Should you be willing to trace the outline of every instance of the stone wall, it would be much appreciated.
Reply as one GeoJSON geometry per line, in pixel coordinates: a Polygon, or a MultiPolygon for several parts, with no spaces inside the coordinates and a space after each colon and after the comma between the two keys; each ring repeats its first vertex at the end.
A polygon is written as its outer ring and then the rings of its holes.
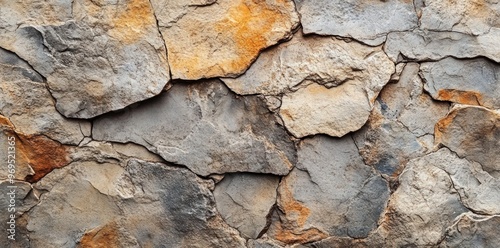
{"type": "Polygon", "coordinates": [[[250,248],[307,247],[500,247],[500,2],[496,0],[182,0],[0,0],[0,173],[0,219],[1,224],[0,247],[246,247],[250,248]]]}

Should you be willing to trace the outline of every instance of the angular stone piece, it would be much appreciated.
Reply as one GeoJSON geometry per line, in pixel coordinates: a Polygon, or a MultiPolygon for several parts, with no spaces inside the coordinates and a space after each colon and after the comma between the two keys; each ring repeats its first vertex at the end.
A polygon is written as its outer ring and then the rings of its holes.
{"type": "Polygon", "coordinates": [[[460,159],[455,155],[446,149],[442,149],[438,152],[428,158],[429,164],[432,164],[449,174],[450,179],[452,180],[454,189],[459,193],[461,202],[469,209],[470,209],[476,213],[488,215],[500,214],[500,205],[497,203],[500,202],[500,179],[495,178],[493,177],[482,169],[481,165],[476,162],[471,162],[465,159],[460,159]]]}
{"type": "Polygon", "coordinates": [[[446,149],[442,149],[435,153],[410,161],[399,178],[400,184],[396,191],[391,195],[383,221],[379,228],[377,229],[372,242],[377,243],[377,237],[379,243],[385,243],[389,242],[393,247],[403,247],[408,245],[423,246],[435,246],[444,236],[447,227],[452,225],[455,218],[461,214],[468,211],[463,205],[450,177],[448,173],[441,168],[442,163],[446,163],[446,166],[453,166],[459,159],[446,149]]]}
{"type": "Polygon", "coordinates": [[[360,238],[367,237],[369,232],[376,228],[379,219],[389,197],[389,191],[388,184],[368,166],[364,164],[359,154],[352,137],[348,136],[338,139],[325,136],[317,136],[303,140],[300,144],[298,152],[298,163],[291,173],[282,180],[279,189],[278,206],[281,211],[279,224],[271,228],[269,234],[273,238],[286,243],[306,243],[324,238],[330,235],[360,238]]]}
{"type": "Polygon", "coordinates": [[[251,174],[230,174],[225,176],[223,180],[216,185],[214,192],[217,208],[223,218],[229,225],[238,229],[243,236],[247,238],[258,238],[259,234],[263,231],[267,224],[267,217],[276,201],[277,189],[279,182],[279,177],[267,175],[251,174]]]}
{"type": "Polygon", "coordinates": [[[353,135],[366,165],[372,166],[381,173],[395,180],[409,160],[421,156],[434,149],[434,125],[448,113],[449,104],[433,101],[430,96],[423,92],[423,84],[418,74],[419,70],[419,65],[415,63],[407,63],[404,68],[397,82],[386,85],[379,95],[372,112],[366,125],[353,135]]]}
{"type": "Polygon", "coordinates": [[[379,45],[384,42],[386,36],[389,32],[410,30],[417,27],[418,21],[414,6],[412,1],[404,0],[376,1],[354,0],[349,1],[337,0],[296,0],[298,10],[301,16],[301,22],[305,33],[313,33],[325,35],[334,35],[353,38],[361,41],[370,45],[379,45]]]}
{"type": "Polygon", "coordinates": [[[163,157],[167,161],[179,164],[185,165],[197,174],[205,176],[215,173],[220,174],[228,172],[249,172],[268,173],[286,175],[295,163],[295,147],[289,136],[283,128],[277,124],[274,115],[267,110],[265,103],[256,96],[242,97],[237,97],[218,80],[213,80],[192,84],[176,84],[170,90],[151,100],[122,112],[105,116],[96,120],[93,126],[93,135],[94,139],[122,142],[133,142],[144,146],[163,157]]]}
{"type": "Polygon", "coordinates": [[[461,156],[473,161],[480,163],[484,171],[490,173],[493,177],[500,178],[500,155],[499,151],[500,143],[500,113],[497,111],[491,111],[482,107],[464,106],[457,106],[444,118],[436,124],[436,143],[444,145],[461,156]]]}
{"type": "Polygon", "coordinates": [[[90,133],[90,126],[87,121],[79,120],[69,120],[64,118],[54,107],[53,100],[45,85],[41,76],[36,72],[23,60],[15,54],[2,49],[0,49],[0,100],[0,112],[11,121],[15,131],[27,135],[43,135],[65,144],[71,144],[76,145],[85,137],[84,133],[90,133]]]}
{"type": "Polygon", "coordinates": [[[431,94],[434,99],[472,105],[481,105],[489,108],[500,109],[500,65],[484,58],[479,58],[468,60],[460,60],[450,57],[436,62],[422,63],[421,72],[425,80],[425,89],[431,94]]]}
{"type": "Polygon", "coordinates": [[[6,34],[0,41],[0,45],[18,54],[32,65],[34,69],[45,77],[50,90],[57,102],[56,107],[65,117],[90,118],[114,110],[121,109],[131,104],[154,96],[160,93],[170,78],[165,45],[158,31],[149,0],[128,0],[115,3],[78,0],[75,1],[52,1],[45,3],[27,5],[22,3],[8,5],[9,10],[18,13],[16,21],[26,23],[20,29],[6,34]],[[56,20],[31,20],[38,8],[47,8],[48,15],[62,15],[56,20]],[[57,9],[70,4],[71,16],[65,11],[54,13],[57,9]]]}
{"type": "Polygon", "coordinates": [[[351,81],[330,89],[318,84],[312,84],[293,93],[283,96],[281,108],[279,113],[283,120],[287,129],[296,137],[301,138],[309,135],[320,134],[327,134],[331,136],[341,137],[348,133],[360,129],[366,122],[370,114],[372,104],[365,94],[364,86],[351,81]]]}
{"type": "Polygon", "coordinates": [[[291,37],[291,31],[298,25],[299,20],[292,0],[267,0],[263,1],[245,0],[193,0],[189,1],[151,0],[162,34],[167,46],[169,62],[173,79],[195,79],[225,76],[235,76],[244,72],[256,58],[261,50],[273,45],[279,41],[291,37]]]}
{"type": "Polygon", "coordinates": [[[500,225],[500,216],[477,216],[472,214],[462,215],[459,221],[449,228],[446,238],[440,247],[482,247],[495,248],[500,242],[500,237],[498,234],[498,229],[500,225]]]}
{"type": "Polygon", "coordinates": [[[304,36],[299,30],[292,40],[263,52],[246,73],[235,79],[227,78],[222,79],[230,89],[239,94],[255,94],[276,95],[294,89],[302,83],[313,82],[324,85],[329,88],[337,86],[350,81],[360,81],[366,86],[370,98],[375,94],[369,90],[375,90],[382,87],[388,81],[388,77],[394,72],[394,66],[380,48],[368,47],[356,42],[347,42],[329,37],[313,36],[304,36]]]}
{"type": "Polygon", "coordinates": [[[234,91],[240,94],[254,94],[277,95],[284,92],[280,113],[287,128],[294,136],[299,137],[321,133],[333,136],[342,136],[349,132],[357,130],[365,123],[378,93],[387,82],[394,71],[394,66],[380,48],[367,47],[356,42],[347,42],[333,38],[316,36],[304,37],[299,32],[291,41],[264,52],[245,74],[235,79],[223,79],[226,84],[234,91]]]}
{"type": "Polygon", "coordinates": [[[452,32],[423,31],[417,30],[413,32],[395,32],[388,34],[384,49],[388,56],[394,61],[409,60],[411,61],[416,60],[420,61],[437,60],[451,56],[458,58],[474,58],[480,56],[484,56],[500,63],[500,46],[498,46],[498,37],[500,37],[500,28],[492,28],[489,33],[479,36],[474,36],[462,33],[452,32]]]}
{"type": "Polygon", "coordinates": [[[5,166],[0,167],[0,180],[14,180],[25,181],[33,183],[39,180],[54,169],[63,167],[70,163],[71,159],[69,155],[69,147],[62,144],[49,138],[43,134],[29,135],[24,134],[16,130],[12,123],[6,118],[0,115],[0,157],[4,159],[5,166]]]}
{"type": "Polygon", "coordinates": [[[52,172],[35,185],[36,189],[49,191],[42,194],[40,203],[28,213],[28,227],[31,245],[38,247],[74,247],[78,243],[86,247],[135,247],[161,247],[188,247],[190,243],[203,247],[243,247],[245,241],[239,237],[237,231],[227,226],[216,212],[214,199],[210,189],[214,184],[209,180],[202,180],[187,169],[168,166],[164,164],[130,160],[125,167],[110,163],[100,164],[94,162],[74,163],[60,170],[52,172]]]}
{"type": "Polygon", "coordinates": [[[421,8],[422,14],[420,19],[421,23],[420,27],[423,29],[427,29],[437,31],[452,31],[471,34],[472,35],[481,35],[489,32],[492,27],[500,28],[500,5],[498,1],[478,0],[447,1],[439,0],[423,0],[425,5],[421,8]]]}

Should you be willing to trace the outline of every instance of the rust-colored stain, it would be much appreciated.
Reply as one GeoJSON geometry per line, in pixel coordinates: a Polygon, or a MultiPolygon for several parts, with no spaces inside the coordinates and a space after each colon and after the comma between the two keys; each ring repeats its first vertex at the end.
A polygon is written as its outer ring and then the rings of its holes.
{"type": "Polygon", "coordinates": [[[468,1],[467,1],[469,6],[466,8],[467,10],[465,14],[467,15],[467,14],[471,16],[472,17],[478,18],[493,17],[497,15],[496,11],[489,7],[489,4],[484,0],[470,0],[468,1]]]}
{"type": "Polygon", "coordinates": [[[287,215],[291,215],[298,216],[294,219],[296,219],[296,226],[301,227],[304,225],[307,219],[310,214],[310,210],[305,206],[301,203],[295,200],[293,197],[292,193],[285,182],[281,188],[280,192],[281,206],[286,213],[287,215]]]}
{"type": "Polygon", "coordinates": [[[329,236],[328,234],[322,232],[316,228],[312,228],[304,230],[297,231],[288,229],[280,223],[278,223],[277,231],[274,238],[286,244],[298,244],[296,243],[302,244],[321,240],[329,236]]]}
{"type": "Polygon", "coordinates": [[[277,0],[276,2],[259,0],[240,0],[238,1],[230,1],[231,5],[225,14],[212,23],[205,23],[203,30],[193,29],[196,27],[185,27],[184,33],[187,39],[194,43],[188,52],[184,50],[173,42],[167,39],[167,45],[172,71],[180,74],[187,79],[196,79],[204,77],[214,77],[224,75],[235,75],[243,72],[258,55],[261,50],[273,44],[279,36],[284,36],[283,29],[290,20],[290,13],[280,10],[287,6],[291,8],[292,2],[283,0],[277,0]],[[200,40],[200,37],[207,40],[200,40]]]}
{"type": "Polygon", "coordinates": [[[30,175],[25,178],[26,181],[32,183],[36,182],[54,169],[62,167],[70,163],[67,149],[65,146],[42,135],[27,135],[16,131],[12,123],[5,117],[0,115],[0,127],[3,127],[3,131],[6,135],[15,137],[16,143],[16,162],[19,164],[24,163],[28,163],[34,171],[35,175],[30,175]]]}
{"type": "Polygon", "coordinates": [[[1,115],[0,116],[0,126],[6,126],[10,128],[13,128],[13,124],[11,123],[9,119],[1,115]]]}
{"type": "Polygon", "coordinates": [[[117,231],[118,227],[116,223],[112,222],[113,223],[108,224],[101,228],[93,229],[85,233],[82,237],[80,241],[79,248],[110,248],[119,247],[119,236],[117,231]]]}
{"type": "Polygon", "coordinates": [[[247,67],[251,60],[257,56],[260,51],[268,45],[268,37],[272,32],[273,26],[280,21],[284,20],[288,16],[284,13],[281,13],[264,1],[260,0],[246,0],[239,3],[228,10],[228,15],[215,25],[216,31],[227,33],[236,44],[236,50],[239,54],[239,58],[234,60],[230,61],[230,68],[235,71],[239,71],[247,67]]]}
{"type": "Polygon", "coordinates": [[[480,105],[482,98],[481,94],[479,92],[469,91],[463,91],[451,89],[443,89],[438,91],[438,98],[439,100],[455,102],[464,104],[475,105],[480,105]]]}
{"type": "Polygon", "coordinates": [[[70,163],[68,156],[67,148],[61,144],[42,135],[31,135],[17,134],[19,139],[18,142],[19,148],[27,157],[30,165],[36,174],[27,176],[26,181],[33,183],[39,180],[54,169],[63,167],[70,163]]]}
{"type": "Polygon", "coordinates": [[[435,139],[436,143],[440,143],[440,142],[442,139],[442,133],[446,132],[448,127],[451,125],[455,118],[458,112],[456,111],[458,110],[454,110],[445,117],[437,122],[435,126],[434,131],[435,139]]]}
{"type": "Polygon", "coordinates": [[[280,207],[287,217],[288,218],[282,219],[283,223],[278,223],[274,234],[276,239],[287,244],[306,243],[316,241],[328,237],[328,234],[321,231],[315,228],[310,228],[304,229],[304,226],[310,213],[309,209],[301,203],[294,199],[292,193],[284,180],[280,189],[280,207]]]}
{"type": "Polygon", "coordinates": [[[145,0],[128,0],[125,7],[120,8],[116,16],[112,21],[114,28],[109,32],[112,36],[127,44],[133,43],[143,37],[147,31],[147,27],[154,27],[156,23],[149,1],[145,0]]]}
{"type": "Polygon", "coordinates": [[[283,117],[281,118],[292,120],[293,122],[294,118],[292,114],[291,114],[289,109],[287,109],[281,108],[279,113],[281,113],[279,114],[283,117]]]}

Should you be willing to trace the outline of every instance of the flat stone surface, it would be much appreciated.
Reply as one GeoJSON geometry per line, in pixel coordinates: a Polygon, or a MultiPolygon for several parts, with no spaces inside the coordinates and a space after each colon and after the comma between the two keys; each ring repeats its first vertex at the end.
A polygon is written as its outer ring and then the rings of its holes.
{"type": "Polygon", "coordinates": [[[500,65],[484,58],[479,58],[467,60],[461,60],[449,57],[436,62],[422,63],[421,72],[426,82],[425,87],[426,91],[430,93],[434,99],[445,101],[450,101],[463,104],[484,106],[489,108],[498,109],[500,108],[500,74],[500,65]]]}
{"type": "Polygon", "coordinates": [[[329,235],[360,238],[367,237],[370,231],[377,227],[377,223],[389,197],[389,188],[387,182],[373,170],[364,164],[351,136],[346,136],[340,139],[323,136],[317,136],[306,139],[300,143],[298,153],[299,162],[294,170],[281,181],[279,189],[278,206],[281,211],[279,224],[274,226],[270,231],[272,237],[285,243],[306,243],[324,238],[329,235]]]}
{"type": "MultiPolygon", "coordinates": [[[[50,90],[57,103],[56,107],[65,117],[90,118],[114,110],[121,109],[133,103],[147,99],[160,93],[169,80],[169,70],[165,46],[156,25],[156,21],[149,2],[145,0],[130,0],[118,3],[77,0],[78,1],[53,1],[41,3],[19,2],[8,4],[3,12],[13,12],[6,16],[12,16],[17,22],[25,24],[18,29],[5,32],[0,39],[0,46],[16,53],[25,60],[46,79],[50,90]],[[39,15],[42,9],[48,17],[40,20],[31,19],[39,15]],[[69,8],[71,12],[57,10],[69,8]]],[[[0,20],[9,31],[12,20],[0,20]]]]}
{"type": "Polygon", "coordinates": [[[470,34],[473,35],[481,35],[489,32],[492,27],[500,28],[500,5],[498,1],[470,0],[456,1],[458,2],[438,0],[424,0],[424,5],[421,9],[422,13],[420,20],[420,28],[425,29],[439,31],[452,31],[470,34]]]}
{"type": "Polygon", "coordinates": [[[214,185],[208,180],[202,180],[187,169],[167,166],[159,163],[151,163],[130,159],[125,167],[110,163],[100,164],[93,162],[75,163],[50,174],[34,186],[39,190],[50,190],[41,195],[40,203],[28,213],[29,217],[27,228],[30,232],[30,244],[37,247],[68,246],[76,246],[78,241],[82,246],[93,247],[139,247],[150,246],[184,247],[188,244],[195,244],[205,247],[244,247],[244,240],[238,236],[237,231],[227,226],[217,214],[214,199],[210,189],[214,185]],[[220,238],[213,239],[214,235],[220,238]]]}
{"type": "Polygon", "coordinates": [[[393,61],[410,60],[426,61],[431,60],[438,60],[451,56],[457,58],[473,58],[483,56],[500,63],[500,46],[498,46],[498,38],[500,35],[500,28],[492,28],[489,32],[483,35],[475,36],[457,32],[435,31],[426,31],[416,30],[412,32],[395,32],[388,34],[384,49],[387,54],[393,61]]]}
{"type": "Polygon", "coordinates": [[[280,178],[275,176],[252,174],[240,174],[227,174],[222,181],[215,186],[214,195],[217,208],[224,220],[231,226],[239,230],[243,237],[256,239],[267,225],[267,216],[276,202],[277,190],[280,178]]]}
{"type": "Polygon", "coordinates": [[[168,91],[156,98],[122,112],[105,116],[96,120],[93,126],[93,135],[94,139],[122,142],[133,142],[144,146],[163,157],[167,161],[186,166],[196,173],[205,176],[215,173],[220,174],[228,172],[253,172],[286,175],[295,163],[296,150],[293,143],[283,127],[278,125],[274,116],[267,109],[264,103],[257,96],[239,97],[232,93],[218,79],[195,84],[176,84],[168,91]]]}
{"type": "Polygon", "coordinates": [[[335,35],[353,38],[371,45],[379,45],[385,41],[385,37],[389,32],[410,30],[418,26],[418,22],[417,15],[412,1],[404,0],[375,1],[355,0],[344,1],[342,0],[296,0],[298,10],[301,16],[301,22],[305,33],[313,33],[325,35],[335,35]]]}
{"type": "Polygon", "coordinates": [[[292,0],[274,0],[264,1],[242,0],[194,0],[188,1],[152,0],[160,29],[168,49],[168,56],[173,79],[195,79],[228,76],[236,76],[244,72],[256,58],[260,51],[277,43],[281,40],[289,38],[292,30],[300,23],[292,0]]]}
{"type": "Polygon", "coordinates": [[[436,128],[436,142],[445,146],[459,155],[473,161],[480,163],[483,169],[494,177],[500,178],[500,155],[498,148],[500,145],[500,114],[496,111],[491,111],[482,107],[464,106],[457,106],[444,118],[437,123],[436,128]]]}

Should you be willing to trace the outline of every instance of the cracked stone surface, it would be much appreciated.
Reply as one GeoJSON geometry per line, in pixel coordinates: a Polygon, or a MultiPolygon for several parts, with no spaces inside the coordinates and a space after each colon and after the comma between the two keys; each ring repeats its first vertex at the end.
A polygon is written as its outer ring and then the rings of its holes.
{"type": "Polygon", "coordinates": [[[271,229],[271,236],[285,243],[304,243],[327,237],[331,235],[360,238],[367,237],[369,232],[375,228],[389,196],[389,188],[387,182],[371,168],[364,164],[352,138],[348,135],[340,139],[323,136],[319,136],[303,140],[299,146],[297,167],[281,181],[279,189],[278,207],[282,213],[278,223],[274,223],[271,229]]]}
{"type": "Polygon", "coordinates": [[[0,100],[0,113],[10,118],[9,119],[18,131],[28,135],[42,134],[62,143],[71,144],[77,144],[86,136],[90,135],[90,124],[82,120],[70,120],[66,119],[59,113],[55,110],[53,100],[44,83],[42,78],[23,60],[14,54],[0,48],[0,100]]]}
{"type": "Polygon", "coordinates": [[[500,238],[496,235],[500,221],[500,216],[477,216],[472,214],[468,214],[462,216],[454,225],[449,228],[446,239],[441,243],[441,247],[494,247],[500,242],[500,238]]]}
{"type": "Polygon", "coordinates": [[[397,81],[389,84],[382,90],[368,121],[364,127],[353,135],[365,163],[373,167],[382,174],[391,177],[397,177],[409,160],[424,155],[433,150],[434,144],[434,125],[448,113],[449,104],[433,102],[430,96],[423,92],[423,83],[419,76],[419,63],[407,63],[404,67],[397,81]]]}
{"type": "Polygon", "coordinates": [[[297,159],[294,145],[284,129],[276,123],[276,119],[267,109],[264,102],[255,96],[243,97],[237,97],[231,92],[217,79],[196,84],[176,84],[170,89],[151,101],[119,113],[109,115],[95,120],[93,128],[93,138],[100,140],[107,140],[121,142],[132,142],[143,145],[168,161],[186,166],[197,174],[205,176],[215,173],[219,174],[229,172],[255,172],[282,175],[287,174],[297,159]],[[156,119],[153,123],[150,118],[156,119]]]}
{"type": "Polygon", "coordinates": [[[446,57],[467,58],[473,58],[483,56],[488,58],[496,62],[500,62],[500,47],[497,40],[500,35],[500,29],[491,29],[489,33],[479,36],[475,36],[457,32],[437,31],[428,31],[416,30],[412,32],[395,32],[387,34],[387,40],[384,46],[384,50],[393,61],[412,60],[424,61],[433,60],[433,61],[442,59],[446,57]]]}
{"type": "Polygon", "coordinates": [[[394,70],[394,66],[380,48],[370,48],[355,42],[348,43],[334,38],[314,36],[310,37],[303,37],[299,32],[293,40],[263,53],[259,58],[245,74],[235,79],[223,79],[226,84],[234,91],[240,94],[257,94],[275,95],[286,92],[281,102],[280,114],[288,130],[296,137],[302,137],[321,133],[336,136],[341,136],[358,129],[365,123],[375,100],[382,87],[386,84],[394,70]]]}
{"type": "Polygon", "coordinates": [[[201,179],[186,169],[174,167],[158,163],[152,163],[131,159],[124,167],[111,163],[100,164],[93,162],[83,162],[75,163],[47,176],[33,186],[40,191],[50,191],[40,195],[41,203],[27,215],[34,221],[28,221],[27,228],[30,232],[30,243],[37,247],[52,247],[75,246],[78,241],[82,246],[99,244],[109,247],[129,247],[160,246],[177,247],[196,242],[197,247],[242,247],[244,243],[235,230],[223,223],[215,208],[215,203],[211,190],[213,182],[201,179]],[[221,239],[210,239],[216,234],[221,239]]]}
{"type": "Polygon", "coordinates": [[[178,79],[195,79],[238,75],[244,72],[256,58],[261,50],[273,45],[279,41],[291,37],[291,32],[298,24],[299,19],[292,0],[267,0],[263,1],[245,0],[194,0],[186,1],[152,0],[160,29],[168,49],[168,56],[173,78],[178,79]]]}
{"type": "Polygon", "coordinates": [[[460,156],[480,163],[485,171],[489,173],[496,178],[500,178],[500,155],[498,148],[500,144],[500,112],[494,111],[479,107],[469,106],[456,106],[448,115],[437,123],[436,128],[436,141],[454,151],[460,156]]]}
{"type": "Polygon", "coordinates": [[[11,16],[14,20],[0,20],[7,29],[0,39],[0,47],[14,52],[27,61],[45,78],[52,95],[57,101],[56,107],[66,117],[89,118],[114,110],[121,109],[133,103],[150,98],[160,93],[169,80],[169,70],[165,45],[159,33],[150,3],[146,0],[129,0],[121,2],[92,1],[80,0],[71,1],[53,1],[41,3],[36,1],[16,2],[9,3],[1,13],[6,13],[7,19],[11,16]],[[47,19],[37,20],[30,19],[39,15],[39,11],[48,15],[47,19]],[[25,23],[22,27],[13,31],[8,30],[14,23],[25,23]],[[60,11],[64,7],[72,11],[60,11]]]}
{"type": "Polygon", "coordinates": [[[447,166],[452,167],[457,160],[460,160],[447,150],[443,149],[439,151],[411,161],[406,166],[399,178],[400,185],[397,189],[391,196],[385,213],[384,220],[373,236],[369,238],[376,240],[371,243],[383,242],[385,240],[390,240],[391,244],[395,246],[402,246],[406,244],[412,244],[418,246],[428,246],[436,244],[441,240],[445,233],[447,227],[452,225],[455,218],[467,210],[460,201],[460,196],[455,188],[448,172],[440,168],[445,162],[447,166]]]}
{"type": "Polygon", "coordinates": [[[319,1],[307,0],[296,0],[298,10],[301,16],[301,21],[305,33],[314,33],[324,35],[334,35],[352,38],[373,46],[383,43],[387,34],[391,32],[410,30],[417,27],[418,21],[414,6],[412,1],[404,0],[376,1],[350,0],[351,1],[333,0],[323,0],[319,1]]]}
{"type": "Polygon", "coordinates": [[[422,10],[420,28],[437,31],[451,31],[470,34],[476,36],[488,33],[493,28],[500,28],[500,23],[499,19],[500,15],[500,5],[498,1],[470,0],[459,1],[455,2],[451,1],[435,0],[423,0],[424,6],[420,9],[422,10]]]}
{"type": "Polygon", "coordinates": [[[261,231],[263,231],[267,224],[267,216],[276,201],[277,189],[279,182],[279,177],[274,176],[250,174],[230,174],[225,176],[223,180],[215,186],[214,195],[217,204],[217,208],[224,219],[229,225],[239,230],[244,237],[257,239],[261,231]]]}
{"type": "Polygon", "coordinates": [[[500,0],[186,0],[0,0],[0,201],[0,247],[25,248],[123,248],[157,247],[180,248],[311,248],[446,247],[497,248],[500,243],[500,0]]]}
{"type": "Polygon", "coordinates": [[[500,65],[494,62],[484,58],[479,58],[468,60],[460,60],[449,57],[436,62],[422,63],[421,72],[426,83],[424,88],[431,94],[434,99],[472,105],[478,105],[496,109],[500,109],[500,100],[498,96],[500,95],[500,65]]]}

